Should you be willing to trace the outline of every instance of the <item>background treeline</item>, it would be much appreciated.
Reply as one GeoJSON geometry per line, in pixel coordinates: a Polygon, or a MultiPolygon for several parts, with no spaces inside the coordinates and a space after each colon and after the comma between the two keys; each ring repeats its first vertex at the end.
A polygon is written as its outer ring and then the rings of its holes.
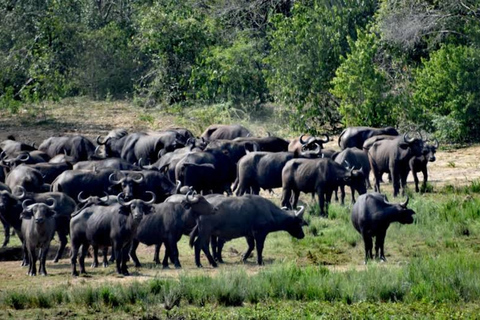
{"type": "Polygon", "coordinates": [[[94,99],[131,99],[142,106],[163,108],[167,110],[187,110],[213,104],[254,114],[268,104],[291,119],[292,130],[316,132],[326,130],[335,131],[346,125],[392,126],[423,129],[434,133],[442,141],[459,142],[480,141],[480,4],[478,0],[300,0],[159,0],[0,0],[0,106],[15,112],[22,103],[33,103],[75,96],[88,96],[94,99]]]}

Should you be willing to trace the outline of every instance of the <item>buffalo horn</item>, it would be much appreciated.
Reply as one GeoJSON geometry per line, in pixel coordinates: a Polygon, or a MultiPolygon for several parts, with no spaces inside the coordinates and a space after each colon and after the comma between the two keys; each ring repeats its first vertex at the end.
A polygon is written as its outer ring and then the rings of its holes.
{"type": "Polygon", "coordinates": [[[124,173],[120,171],[116,170],[118,171],[113,172],[109,177],[109,179],[110,183],[114,184],[118,184],[122,183],[125,179],[126,178],[124,173]],[[118,174],[120,173],[122,177],[118,180],[115,179],[117,174],[118,174]]]}
{"type": "Polygon", "coordinates": [[[409,201],[409,197],[407,195],[406,201],[402,203],[400,203],[400,206],[404,208],[406,208],[409,201]]]}
{"type": "Polygon", "coordinates": [[[346,160],[344,160],[345,163],[347,167],[347,169],[350,169],[351,167],[348,161],[346,160]]]}
{"type": "Polygon", "coordinates": [[[140,183],[144,181],[144,175],[141,173],[136,173],[133,175],[137,175],[138,177],[136,179],[132,177],[132,180],[137,183],[140,183]]]}
{"type": "Polygon", "coordinates": [[[105,145],[106,141],[101,141],[101,137],[99,134],[96,139],[97,144],[100,145],[105,145]]]}
{"type": "Polygon", "coordinates": [[[82,196],[84,192],[82,190],[77,196],[77,200],[81,203],[85,203],[87,202],[89,198],[83,198],[83,196],[82,196]]]}
{"type": "Polygon", "coordinates": [[[0,154],[0,159],[4,160],[2,159],[6,158],[7,155],[5,151],[2,151],[0,154]]]}
{"type": "Polygon", "coordinates": [[[155,193],[150,191],[146,191],[147,195],[148,193],[151,194],[151,198],[152,196],[151,200],[150,200],[145,203],[150,204],[156,203],[155,202],[156,198],[155,193]]]}
{"type": "Polygon", "coordinates": [[[18,155],[15,160],[18,160],[24,162],[28,161],[30,159],[30,155],[27,153],[23,153],[19,155],[18,155]]]}
{"type": "Polygon", "coordinates": [[[295,216],[301,218],[303,218],[303,215],[305,208],[304,206],[299,206],[299,210],[297,211],[295,211],[295,216]]]}
{"type": "Polygon", "coordinates": [[[195,197],[195,192],[194,192],[190,190],[186,195],[186,199],[188,203],[193,204],[198,202],[199,200],[199,198],[198,197],[191,199],[188,197],[193,194],[195,197]]]}
{"type": "Polygon", "coordinates": [[[180,180],[176,180],[176,187],[175,194],[179,194],[180,192],[181,185],[181,181],[180,180]]]}
{"type": "Polygon", "coordinates": [[[49,198],[45,201],[53,203],[51,205],[47,205],[50,209],[54,210],[56,206],[57,202],[54,198],[49,198]]]}
{"type": "Polygon", "coordinates": [[[439,147],[439,143],[437,139],[435,137],[434,142],[434,147],[437,148],[439,147]]]}
{"type": "Polygon", "coordinates": [[[128,206],[135,200],[128,201],[130,202],[125,202],[124,197],[123,191],[122,193],[118,194],[117,199],[118,203],[123,206],[128,206]]]}
{"type": "Polygon", "coordinates": [[[109,199],[109,195],[110,196],[108,193],[104,192],[105,196],[101,198],[99,198],[100,201],[104,203],[107,203],[109,199]]]}
{"type": "Polygon", "coordinates": [[[31,199],[27,199],[22,202],[22,206],[24,210],[28,210],[29,209],[28,207],[33,204],[34,204],[34,201],[31,199]]]}
{"type": "Polygon", "coordinates": [[[309,139],[306,141],[303,140],[303,138],[305,135],[306,134],[302,134],[299,139],[299,142],[303,145],[307,144],[309,141],[309,139]]]}
{"type": "Polygon", "coordinates": [[[316,140],[322,141],[320,142],[325,143],[329,142],[329,136],[327,134],[323,134],[324,138],[323,140],[321,139],[316,138],[318,139],[316,140]]]}
{"type": "Polygon", "coordinates": [[[26,195],[26,191],[24,187],[19,185],[20,186],[15,186],[14,190],[13,195],[19,199],[23,199],[26,195]]]}

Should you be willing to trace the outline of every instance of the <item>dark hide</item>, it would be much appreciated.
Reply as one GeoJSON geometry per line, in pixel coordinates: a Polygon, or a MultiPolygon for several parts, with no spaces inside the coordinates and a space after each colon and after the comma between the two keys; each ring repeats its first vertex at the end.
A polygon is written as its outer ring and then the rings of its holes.
{"type": "Polygon", "coordinates": [[[240,125],[211,125],[202,133],[201,137],[209,141],[221,139],[230,140],[240,137],[247,137],[251,134],[249,130],[244,127],[240,125]]]}
{"type": "Polygon", "coordinates": [[[409,224],[413,223],[413,216],[415,212],[407,207],[408,200],[402,204],[392,204],[387,202],[385,195],[376,192],[359,196],[352,209],[351,221],[356,230],[362,235],[365,246],[365,264],[368,259],[373,259],[372,247],[373,243],[372,237],[376,237],[375,246],[375,257],[385,261],[384,248],[384,242],[387,230],[390,224],[394,222],[399,222],[403,224],[409,224]]]}
{"type": "Polygon", "coordinates": [[[195,262],[198,267],[201,267],[200,260],[200,248],[204,251],[211,265],[215,267],[216,263],[210,253],[208,246],[210,238],[213,236],[226,241],[236,238],[242,237],[246,237],[248,245],[248,249],[243,258],[244,262],[256,246],[257,252],[257,264],[263,265],[263,250],[265,239],[270,232],[281,231],[286,231],[292,236],[298,239],[302,239],[304,235],[302,228],[306,223],[302,217],[303,208],[298,215],[290,213],[279,208],[269,200],[255,195],[245,195],[241,197],[231,197],[215,196],[208,199],[211,204],[218,208],[218,212],[213,215],[204,215],[199,217],[197,226],[191,234],[190,245],[195,245],[195,262]]]}
{"type": "Polygon", "coordinates": [[[362,127],[350,127],[343,130],[338,139],[338,144],[341,149],[351,148],[355,147],[362,150],[365,140],[373,136],[380,135],[387,135],[398,136],[399,134],[397,130],[391,127],[382,128],[362,127]]]}
{"type": "Polygon", "coordinates": [[[45,152],[51,158],[59,154],[65,154],[65,153],[73,158],[73,162],[76,162],[84,160],[89,160],[95,156],[95,146],[90,140],[85,137],[80,135],[75,136],[55,137],[51,137],[43,141],[39,146],[39,150],[45,152]]]}
{"type": "Polygon", "coordinates": [[[330,202],[332,194],[338,187],[348,185],[352,187],[361,194],[366,193],[365,178],[363,174],[360,170],[348,170],[343,166],[329,159],[293,159],[288,162],[283,169],[282,174],[282,184],[283,188],[282,201],[282,206],[289,208],[295,208],[297,204],[300,192],[316,194],[319,199],[320,214],[325,217],[328,212],[328,205],[330,202]]]}

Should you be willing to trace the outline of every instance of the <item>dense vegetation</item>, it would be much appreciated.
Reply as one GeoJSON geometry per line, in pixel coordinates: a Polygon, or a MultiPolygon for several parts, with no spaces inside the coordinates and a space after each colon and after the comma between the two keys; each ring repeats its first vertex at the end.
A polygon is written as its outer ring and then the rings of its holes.
{"type": "Polygon", "coordinates": [[[420,128],[437,134],[444,141],[468,142],[480,140],[480,129],[476,116],[480,110],[480,4],[475,0],[454,1],[446,0],[333,0],[253,0],[158,0],[114,0],[20,1],[0,0],[0,107],[16,111],[22,103],[35,103],[73,96],[86,95],[96,99],[131,99],[143,106],[155,106],[169,110],[197,109],[201,106],[222,104],[223,109],[256,112],[266,105],[280,106],[275,110],[290,117],[292,128],[299,131],[337,130],[343,125],[397,126],[403,128],[420,128]]]}

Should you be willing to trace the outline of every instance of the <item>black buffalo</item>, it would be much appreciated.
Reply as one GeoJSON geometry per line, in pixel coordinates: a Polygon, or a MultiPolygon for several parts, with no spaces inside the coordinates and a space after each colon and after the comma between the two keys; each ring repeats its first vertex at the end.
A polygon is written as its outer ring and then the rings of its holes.
{"type": "Polygon", "coordinates": [[[251,135],[250,131],[244,127],[240,125],[211,125],[202,133],[201,137],[209,141],[221,139],[230,140],[240,137],[247,137],[251,135]]]}
{"type": "Polygon", "coordinates": [[[389,173],[393,183],[393,194],[395,198],[398,194],[401,186],[403,195],[405,194],[406,182],[409,170],[410,170],[409,164],[410,158],[421,156],[422,154],[424,142],[421,138],[409,137],[408,133],[407,133],[392,140],[384,140],[375,142],[368,151],[369,162],[375,178],[375,191],[380,193],[380,184],[383,173],[389,173]]]}
{"type": "Polygon", "coordinates": [[[154,212],[144,218],[138,227],[136,236],[130,252],[132,259],[137,267],[141,266],[136,253],[139,242],[148,245],[156,245],[154,260],[156,264],[160,263],[158,255],[158,251],[161,245],[165,243],[166,251],[163,263],[164,268],[168,268],[168,256],[172,260],[176,268],[181,268],[180,264],[177,243],[183,234],[188,235],[195,226],[199,217],[203,215],[208,215],[215,214],[216,209],[202,196],[198,195],[192,195],[191,192],[186,195],[177,195],[163,203],[153,205],[154,212]],[[177,198],[182,198],[179,202],[177,198]]]}
{"type": "MultiPolygon", "coordinates": [[[[334,161],[348,168],[352,168],[356,169],[361,170],[365,178],[365,183],[367,187],[370,187],[369,177],[370,173],[370,165],[367,154],[363,151],[357,148],[347,148],[342,151],[335,156],[334,161]]],[[[345,192],[344,187],[340,185],[341,197],[341,201],[342,205],[344,204],[345,192]]],[[[356,202],[355,201],[355,191],[352,186],[351,191],[352,199],[352,203],[356,202]]]]}
{"type": "Polygon", "coordinates": [[[89,160],[95,157],[96,149],[95,145],[87,138],[83,136],[79,135],[73,136],[51,137],[43,141],[40,145],[38,149],[43,152],[44,152],[51,158],[59,154],[66,154],[72,157],[74,162],[85,160],[89,160]]]}
{"type": "Polygon", "coordinates": [[[389,226],[392,222],[399,222],[403,224],[409,224],[413,223],[413,215],[416,213],[412,210],[407,208],[408,198],[404,203],[394,204],[388,202],[384,194],[377,193],[370,193],[359,196],[352,209],[351,221],[356,230],[361,234],[364,241],[365,249],[365,264],[368,259],[373,259],[373,242],[372,238],[375,237],[375,257],[379,258],[384,261],[386,260],[384,252],[384,243],[387,230],[389,226]]]}
{"type": "MultiPolygon", "coordinates": [[[[112,246],[116,262],[116,270],[117,274],[129,275],[128,269],[126,264],[131,242],[135,235],[139,224],[145,215],[149,214],[152,209],[151,204],[155,201],[154,196],[148,203],[141,200],[132,200],[126,203],[119,197],[119,203],[108,206],[98,205],[94,205],[87,207],[79,212],[71,219],[70,226],[70,230],[72,250],[71,260],[72,268],[72,275],[78,275],[76,267],[79,248],[83,247],[79,259],[80,269],[80,273],[86,273],[85,269],[84,260],[90,245],[93,245],[96,260],[99,247],[104,249],[104,258],[106,248],[112,246]]],[[[94,260],[94,264],[99,262],[94,260]]]]}
{"type": "Polygon", "coordinates": [[[437,139],[435,139],[432,144],[425,143],[422,151],[422,155],[418,157],[412,157],[409,162],[409,166],[414,178],[415,188],[416,192],[420,192],[419,185],[419,180],[417,174],[418,172],[422,172],[424,178],[423,181],[422,190],[426,190],[427,183],[428,179],[428,173],[427,166],[428,162],[433,162],[436,160],[435,155],[437,149],[439,145],[437,139]]]}
{"type": "Polygon", "coordinates": [[[298,138],[291,140],[289,144],[287,149],[289,152],[293,152],[300,153],[307,150],[316,150],[319,146],[321,150],[322,148],[323,150],[323,144],[329,142],[329,137],[327,134],[323,134],[323,138],[311,136],[305,139],[305,135],[302,135],[298,138]]]}
{"type": "Polygon", "coordinates": [[[239,142],[247,142],[258,145],[258,151],[279,152],[287,151],[288,149],[289,142],[283,138],[272,136],[266,137],[244,137],[236,138],[232,141],[239,142]]]}
{"type": "Polygon", "coordinates": [[[300,192],[316,194],[318,198],[321,216],[326,216],[328,211],[328,205],[331,199],[332,194],[339,186],[349,185],[360,194],[366,193],[365,178],[361,170],[348,169],[330,159],[293,159],[286,164],[282,171],[282,185],[283,189],[282,200],[282,206],[289,208],[295,208],[297,204],[300,192]]]}
{"type": "Polygon", "coordinates": [[[28,275],[32,276],[36,276],[37,273],[36,264],[38,256],[40,261],[39,272],[42,275],[47,275],[45,264],[51,241],[54,235],[56,222],[54,217],[55,213],[55,200],[52,199],[52,204],[48,205],[43,203],[32,203],[28,200],[23,201],[23,210],[21,214],[22,221],[21,226],[21,231],[23,238],[23,242],[24,250],[28,253],[29,267],[28,275]],[[37,249],[39,249],[39,256],[37,253],[37,249]]]}
{"type": "Polygon", "coordinates": [[[190,245],[195,247],[195,262],[198,267],[202,266],[200,262],[200,250],[203,250],[212,266],[217,266],[208,248],[209,241],[212,236],[227,241],[235,238],[246,237],[248,245],[247,251],[243,257],[244,262],[248,258],[255,247],[257,251],[257,264],[263,265],[263,251],[265,239],[270,232],[281,231],[286,231],[292,236],[299,239],[305,238],[302,228],[306,223],[302,217],[304,208],[295,213],[288,212],[279,208],[269,200],[257,195],[245,195],[240,197],[234,197],[214,196],[208,199],[211,204],[218,208],[217,214],[211,215],[203,215],[199,217],[197,226],[192,232],[190,239],[190,245]]]}
{"type": "Polygon", "coordinates": [[[388,135],[397,136],[399,135],[398,131],[394,128],[390,127],[383,128],[361,127],[350,127],[343,130],[338,139],[338,144],[341,149],[351,148],[355,147],[362,150],[365,140],[373,136],[380,135],[388,135]]]}
{"type": "Polygon", "coordinates": [[[48,191],[48,185],[44,185],[44,179],[42,173],[38,170],[24,164],[22,164],[13,169],[6,178],[5,184],[13,190],[17,186],[21,186],[28,191],[35,192],[39,192],[48,191]]]}

